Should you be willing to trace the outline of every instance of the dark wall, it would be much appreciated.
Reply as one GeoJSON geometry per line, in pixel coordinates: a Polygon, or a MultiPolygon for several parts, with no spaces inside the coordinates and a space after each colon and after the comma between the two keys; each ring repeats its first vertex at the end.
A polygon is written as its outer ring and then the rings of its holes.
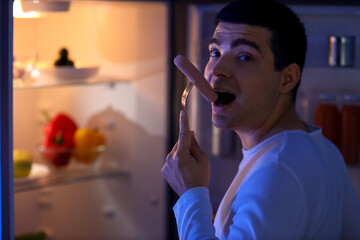
{"type": "MultiPolygon", "coordinates": [[[[345,6],[360,6],[360,0],[276,0],[278,1],[286,4],[303,5],[326,5],[345,6]]],[[[211,0],[178,0],[174,2],[181,2],[184,4],[188,3],[203,4],[211,4],[228,3],[233,1],[231,0],[225,0],[221,1],[211,0]]]]}

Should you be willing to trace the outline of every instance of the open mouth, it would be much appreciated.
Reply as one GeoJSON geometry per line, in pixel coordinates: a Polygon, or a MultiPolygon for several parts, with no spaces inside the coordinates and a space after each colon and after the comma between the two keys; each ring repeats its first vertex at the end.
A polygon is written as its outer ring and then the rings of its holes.
{"type": "Polygon", "coordinates": [[[229,104],[235,100],[236,99],[236,95],[232,93],[220,91],[215,90],[215,91],[218,95],[218,99],[216,100],[214,104],[218,106],[221,106],[229,104]]]}

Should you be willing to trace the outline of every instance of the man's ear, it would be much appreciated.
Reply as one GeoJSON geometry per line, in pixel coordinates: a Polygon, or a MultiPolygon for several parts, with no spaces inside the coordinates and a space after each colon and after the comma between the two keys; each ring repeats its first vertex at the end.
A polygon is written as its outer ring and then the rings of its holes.
{"type": "Polygon", "coordinates": [[[281,83],[279,89],[280,92],[282,93],[286,93],[291,91],[296,85],[299,82],[301,73],[298,64],[293,63],[289,65],[281,71],[281,83]]]}

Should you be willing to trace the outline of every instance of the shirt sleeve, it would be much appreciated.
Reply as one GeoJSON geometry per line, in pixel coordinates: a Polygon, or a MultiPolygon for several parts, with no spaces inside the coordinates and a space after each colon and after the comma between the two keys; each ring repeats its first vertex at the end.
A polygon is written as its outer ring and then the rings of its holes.
{"type": "Polygon", "coordinates": [[[198,240],[211,239],[217,239],[215,236],[215,230],[212,223],[212,215],[213,213],[208,190],[206,187],[196,187],[198,188],[193,188],[185,192],[180,198],[173,208],[175,215],[177,223],[179,238],[181,240],[187,240],[194,239],[198,240]]]}

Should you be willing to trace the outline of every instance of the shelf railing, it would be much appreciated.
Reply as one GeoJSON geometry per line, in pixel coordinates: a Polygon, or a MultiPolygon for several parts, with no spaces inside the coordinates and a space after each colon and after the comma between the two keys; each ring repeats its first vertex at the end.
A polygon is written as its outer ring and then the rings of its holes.
{"type": "Polygon", "coordinates": [[[124,177],[129,176],[129,172],[121,169],[93,169],[66,169],[56,172],[51,172],[46,176],[39,177],[35,178],[28,178],[14,179],[14,193],[18,193],[37,190],[47,187],[62,186],[62,185],[71,184],[88,181],[96,179],[100,179],[118,177],[124,177]]]}

